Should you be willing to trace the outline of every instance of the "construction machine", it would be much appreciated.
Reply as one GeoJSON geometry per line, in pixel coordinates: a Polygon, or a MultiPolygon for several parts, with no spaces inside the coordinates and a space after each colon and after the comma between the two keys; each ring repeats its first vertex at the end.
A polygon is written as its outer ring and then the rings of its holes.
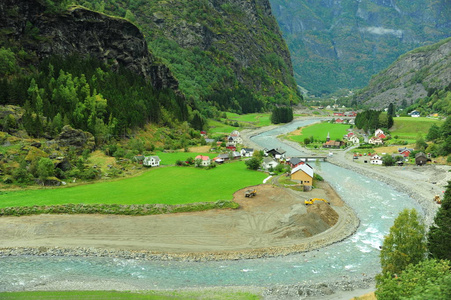
{"type": "Polygon", "coordinates": [[[257,192],[256,189],[249,189],[251,190],[247,190],[245,193],[245,197],[253,198],[251,197],[256,196],[257,192]]]}
{"type": "Polygon", "coordinates": [[[324,199],[320,198],[312,198],[308,200],[305,200],[305,205],[311,205],[315,203],[315,201],[322,201],[330,205],[330,202],[324,199]]]}
{"type": "Polygon", "coordinates": [[[439,195],[435,195],[433,200],[438,204],[441,204],[441,199],[439,195]]]}

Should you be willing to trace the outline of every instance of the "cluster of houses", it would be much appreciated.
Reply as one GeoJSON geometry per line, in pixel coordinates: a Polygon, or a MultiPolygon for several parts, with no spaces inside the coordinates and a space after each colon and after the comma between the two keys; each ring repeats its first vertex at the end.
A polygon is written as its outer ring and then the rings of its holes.
{"type": "Polygon", "coordinates": [[[282,163],[289,165],[291,168],[290,177],[292,181],[297,182],[303,185],[305,191],[311,190],[312,188],[314,173],[313,168],[302,159],[297,157],[286,158],[286,151],[280,148],[275,148],[273,149],[264,149],[264,153],[265,157],[262,164],[262,169],[268,171],[275,168],[278,165],[282,163]]]}
{"type": "MultiPolygon", "coordinates": [[[[392,154],[392,158],[394,159],[396,165],[401,166],[405,163],[404,162],[408,161],[409,156],[413,149],[408,149],[404,147],[405,148],[399,148],[397,154],[392,154]]],[[[415,164],[420,166],[425,164],[429,161],[431,161],[430,157],[422,152],[419,152],[415,154],[415,164]]],[[[369,159],[364,160],[364,163],[368,163],[369,160],[370,164],[381,165],[383,164],[383,160],[381,156],[376,153],[374,154],[368,153],[368,157],[369,159]]],[[[354,155],[354,158],[357,158],[357,155],[354,155]]]]}
{"type": "Polygon", "coordinates": [[[385,133],[380,129],[377,129],[375,132],[374,136],[369,139],[368,142],[370,144],[377,145],[381,145],[385,142],[382,140],[386,138],[386,137],[385,133]]]}

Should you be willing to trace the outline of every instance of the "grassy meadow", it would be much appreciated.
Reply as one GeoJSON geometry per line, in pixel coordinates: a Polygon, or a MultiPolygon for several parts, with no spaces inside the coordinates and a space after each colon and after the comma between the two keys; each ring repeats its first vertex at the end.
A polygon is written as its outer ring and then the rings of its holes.
{"type": "Polygon", "coordinates": [[[0,193],[0,207],[60,205],[65,204],[131,204],[183,204],[201,202],[213,202],[219,200],[231,200],[234,192],[247,186],[259,184],[268,176],[264,173],[247,170],[243,160],[238,162],[228,163],[209,170],[191,167],[163,167],[153,168],[139,176],[113,181],[82,185],[74,187],[62,188],[48,188],[0,193]]]}
{"type": "Polygon", "coordinates": [[[390,131],[392,137],[398,136],[398,139],[406,140],[410,143],[415,143],[416,139],[419,134],[425,138],[428,132],[430,127],[434,124],[440,127],[443,121],[435,119],[428,118],[422,117],[418,118],[410,117],[395,117],[394,120],[394,124],[390,131]]]}
{"type": "Polygon", "coordinates": [[[302,128],[300,132],[301,133],[297,132],[292,135],[288,135],[290,139],[297,142],[303,142],[305,138],[308,138],[312,136],[316,140],[322,141],[326,141],[327,134],[330,133],[330,140],[342,139],[347,132],[351,125],[343,124],[338,124],[334,123],[322,122],[323,123],[318,123],[302,128]]]}
{"type": "Polygon", "coordinates": [[[215,291],[203,290],[198,292],[194,291],[179,292],[177,291],[147,291],[138,293],[130,292],[104,291],[48,291],[26,292],[0,292],[0,299],[5,300],[23,300],[27,299],[42,300],[58,300],[62,299],[73,300],[94,300],[101,299],[130,300],[135,299],[158,300],[174,300],[178,299],[191,300],[197,299],[226,300],[256,300],[261,298],[257,295],[245,292],[221,291],[215,291]]]}
{"type": "Polygon", "coordinates": [[[161,160],[160,164],[163,165],[175,165],[177,160],[184,161],[188,159],[186,158],[194,158],[199,155],[208,156],[211,158],[218,156],[218,153],[208,153],[186,152],[182,151],[170,152],[164,152],[160,151],[155,153],[155,155],[159,157],[161,160]]]}

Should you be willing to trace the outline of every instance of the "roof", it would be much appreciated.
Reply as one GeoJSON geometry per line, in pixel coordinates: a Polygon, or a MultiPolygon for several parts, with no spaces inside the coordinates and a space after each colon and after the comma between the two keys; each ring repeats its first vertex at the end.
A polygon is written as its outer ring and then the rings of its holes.
{"type": "Polygon", "coordinates": [[[281,155],[285,153],[286,153],[286,151],[280,148],[275,148],[277,149],[272,149],[267,151],[267,153],[276,153],[281,155]]]}
{"type": "Polygon", "coordinates": [[[149,156],[144,158],[147,160],[152,160],[152,159],[156,161],[157,162],[158,162],[162,160],[157,156],[149,156]]]}
{"type": "Polygon", "coordinates": [[[206,161],[210,160],[210,157],[201,155],[199,155],[194,158],[196,159],[200,159],[204,161],[206,161]]]}
{"type": "Polygon", "coordinates": [[[255,150],[252,148],[242,148],[242,150],[244,150],[246,152],[252,152],[255,150]]]}
{"type": "Polygon", "coordinates": [[[217,157],[225,159],[229,159],[229,154],[227,153],[222,153],[217,156],[217,157]]]}
{"type": "Polygon", "coordinates": [[[289,163],[293,165],[296,165],[302,162],[304,162],[298,157],[292,157],[291,159],[290,157],[289,163]]]}
{"type": "Polygon", "coordinates": [[[415,154],[415,158],[423,157],[427,158],[427,157],[423,152],[419,152],[415,154]]]}
{"type": "Polygon", "coordinates": [[[306,164],[302,164],[292,169],[291,174],[293,174],[299,171],[303,171],[305,173],[309,176],[313,178],[314,173],[312,168],[306,165],[306,164]]]}
{"type": "Polygon", "coordinates": [[[277,163],[275,160],[269,157],[267,157],[263,159],[263,163],[267,164],[272,162],[277,163]]]}

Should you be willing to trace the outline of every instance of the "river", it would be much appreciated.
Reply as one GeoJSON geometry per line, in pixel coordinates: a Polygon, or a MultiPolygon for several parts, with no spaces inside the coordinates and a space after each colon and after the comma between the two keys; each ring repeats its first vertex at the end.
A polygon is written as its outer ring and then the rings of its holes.
{"type": "MultiPolygon", "coordinates": [[[[329,283],[333,282],[356,281],[372,277],[380,271],[379,260],[379,247],[398,213],[405,208],[414,208],[421,212],[419,205],[407,195],[399,192],[385,184],[328,163],[322,163],[318,166],[322,175],[333,187],[345,202],[354,209],[361,222],[356,233],[343,241],[308,253],[273,258],[227,261],[190,262],[152,261],[106,258],[47,257],[25,256],[0,258],[0,291],[13,291],[39,289],[77,288],[77,286],[96,289],[108,286],[112,289],[134,290],[139,289],[159,289],[211,287],[222,286],[247,286],[266,287],[301,284],[309,285],[325,282],[329,283]]],[[[275,136],[314,122],[316,120],[303,120],[281,126],[252,138],[255,143],[267,148],[283,147],[289,156],[302,155],[297,150],[278,141],[275,136]]]]}

